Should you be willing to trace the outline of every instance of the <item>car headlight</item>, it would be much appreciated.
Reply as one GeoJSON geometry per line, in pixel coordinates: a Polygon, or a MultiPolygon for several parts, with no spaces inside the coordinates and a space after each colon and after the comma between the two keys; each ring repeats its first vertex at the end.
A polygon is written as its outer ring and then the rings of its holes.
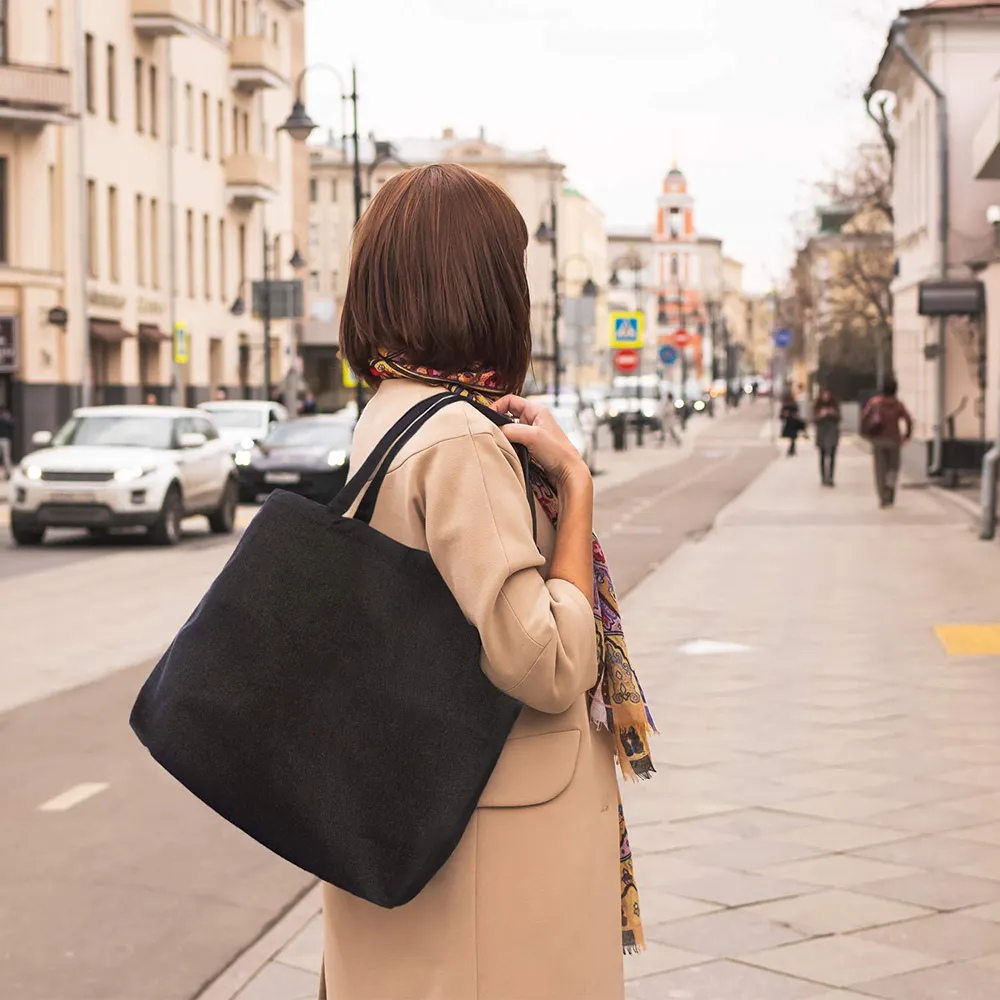
{"type": "Polygon", "coordinates": [[[674,403],[675,409],[683,409],[685,406],[684,400],[678,399],[674,403]]]}
{"type": "Polygon", "coordinates": [[[655,404],[651,403],[642,403],[642,409],[643,415],[650,418],[655,416],[656,410],[655,404]]]}
{"type": "Polygon", "coordinates": [[[234,457],[234,461],[237,466],[246,467],[250,465],[252,460],[252,454],[250,450],[240,450],[235,453],[234,457]]]}
{"type": "Polygon", "coordinates": [[[22,473],[30,480],[40,480],[42,477],[42,471],[40,467],[33,465],[22,465],[21,468],[22,473]]]}
{"type": "Polygon", "coordinates": [[[337,468],[342,467],[347,464],[348,456],[346,450],[331,450],[327,458],[327,463],[330,467],[337,468]]]}
{"type": "Polygon", "coordinates": [[[241,450],[250,451],[256,446],[256,442],[253,438],[247,437],[241,441],[239,446],[241,450]]]}
{"type": "Polygon", "coordinates": [[[612,408],[607,411],[607,416],[613,419],[618,417],[619,413],[617,409],[612,408]]]}
{"type": "Polygon", "coordinates": [[[694,403],[694,409],[698,411],[704,410],[706,406],[705,402],[703,400],[699,400],[694,403]]]}
{"type": "Polygon", "coordinates": [[[116,482],[131,482],[140,479],[154,471],[154,468],[146,468],[135,466],[133,467],[125,467],[116,471],[113,475],[116,482]]]}

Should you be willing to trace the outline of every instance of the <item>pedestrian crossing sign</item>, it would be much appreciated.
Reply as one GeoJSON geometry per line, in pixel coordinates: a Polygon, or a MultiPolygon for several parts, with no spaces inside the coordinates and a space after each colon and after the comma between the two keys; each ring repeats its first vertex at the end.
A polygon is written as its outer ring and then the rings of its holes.
{"type": "Polygon", "coordinates": [[[615,350],[630,349],[639,349],[643,348],[644,320],[644,314],[640,311],[633,312],[611,312],[610,317],[610,347],[615,350]]]}
{"type": "Polygon", "coordinates": [[[175,325],[173,333],[173,352],[174,362],[179,365],[185,365],[189,363],[190,357],[190,339],[189,330],[186,324],[178,322],[175,325]]]}

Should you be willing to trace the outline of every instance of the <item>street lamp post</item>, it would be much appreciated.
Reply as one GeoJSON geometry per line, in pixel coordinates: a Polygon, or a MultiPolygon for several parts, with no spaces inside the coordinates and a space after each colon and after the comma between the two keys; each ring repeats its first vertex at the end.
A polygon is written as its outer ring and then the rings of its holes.
{"type": "MultiPolygon", "coordinates": [[[[593,269],[589,260],[582,254],[575,254],[563,260],[558,273],[559,284],[564,288],[568,281],[566,271],[570,265],[578,262],[584,264],[587,270],[587,276],[580,288],[580,296],[585,299],[595,300],[599,295],[601,291],[593,279],[593,269]]],[[[576,371],[576,389],[579,403],[582,399],[581,395],[580,371],[582,367],[582,352],[581,335],[582,329],[577,316],[577,322],[574,326],[573,348],[576,371]]],[[[570,315],[566,311],[565,316],[568,325],[570,322],[570,315]]]]}
{"type": "MultiPolygon", "coordinates": [[[[323,70],[335,76],[341,88],[341,101],[351,101],[353,114],[352,146],[353,150],[353,183],[355,227],[361,220],[363,200],[358,109],[357,75],[356,67],[352,67],[352,81],[351,94],[347,94],[343,78],[335,68],[327,64],[316,64],[303,68],[296,81],[296,96],[291,113],[279,130],[287,131],[297,142],[305,142],[318,125],[309,115],[304,102],[304,83],[307,73],[316,70],[323,70]]],[[[357,374],[356,399],[359,416],[364,406],[364,390],[360,373],[357,374]]]]}
{"type": "MultiPolygon", "coordinates": [[[[613,271],[608,283],[613,287],[619,287],[621,283],[617,271],[618,266],[630,267],[633,272],[633,288],[635,295],[635,311],[643,314],[643,291],[642,276],[643,264],[641,258],[637,255],[618,259],[612,265],[613,271]]],[[[639,364],[637,369],[636,396],[638,407],[636,425],[636,445],[642,447],[644,442],[644,425],[645,419],[642,409],[643,388],[641,380],[642,374],[642,349],[638,350],[639,364]]]]}
{"type": "Polygon", "coordinates": [[[551,277],[553,300],[552,324],[553,350],[552,358],[554,370],[553,391],[554,406],[558,406],[559,402],[561,373],[561,356],[559,330],[561,315],[560,284],[558,250],[558,223],[557,200],[554,194],[549,200],[551,211],[550,222],[541,221],[535,235],[538,242],[549,243],[551,252],[551,277]]]}

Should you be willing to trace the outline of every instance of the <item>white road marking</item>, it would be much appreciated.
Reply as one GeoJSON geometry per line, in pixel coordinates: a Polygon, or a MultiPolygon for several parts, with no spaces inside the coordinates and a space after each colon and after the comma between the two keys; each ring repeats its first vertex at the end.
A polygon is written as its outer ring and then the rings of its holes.
{"type": "Polygon", "coordinates": [[[39,811],[50,812],[64,812],[109,788],[109,783],[82,783],[73,787],[44,803],[38,807],[39,811]]]}
{"type": "Polygon", "coordinates": [[[684,655],[709,655],[748,652],[751,647],[739,644],[709,640],[695,640],[682,645],[679,650],[684,655]]]}

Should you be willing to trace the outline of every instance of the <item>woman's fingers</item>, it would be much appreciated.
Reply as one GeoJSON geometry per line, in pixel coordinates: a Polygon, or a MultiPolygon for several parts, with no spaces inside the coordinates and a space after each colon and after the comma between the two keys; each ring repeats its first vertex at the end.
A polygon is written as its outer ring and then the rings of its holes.
{"type": "Polygon", "coordinates": [[[526,424],[516,423],[511,423],[503,427],[502,431],[508,440],[512,443],[526,446],[530,451],[538,444],[539,429],[526,424]]]}
{"type": "Polygon", "coordinates": [[[535,422],[544,409],[539,403],[511,394],[496,402],[493,407],[498,412],[505,415],[509,414],[523,422],[531,424],[535,422]]]}

